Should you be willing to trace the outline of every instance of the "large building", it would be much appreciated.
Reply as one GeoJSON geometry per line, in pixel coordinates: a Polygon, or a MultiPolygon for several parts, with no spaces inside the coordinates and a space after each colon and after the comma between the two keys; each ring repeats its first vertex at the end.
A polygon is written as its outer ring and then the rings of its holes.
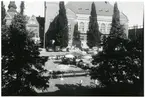
{"type": "MultiPolygon", "coordinates": [[[[81,34],[80,39],[81,37],[82,47],[85,48],[87,47],[86,42],[86,34],[88,30],[89,21],[89,17],[90,15],[92,2],[68,2],[65,7],[66,8],[66,12],[68,20],[69,34],[69,46],[73,45],[72,44],[73,33],[74,27],[75,24],[78,23],[78,30],[79,30],[81,34]]],[[[104,35],[108,35],[110,30],[111,26],[113,11],[113,7],[109,2],[103,1],[105,2],[101,1],[103,2],[95,2],[96,10],[97,14],[97,18],[99,26],[99,28],[100,32],[104,34],[104,35]]],[[[52,22],[56,15],[57,16],[59,12],[59,3],[57,2],[45,2],[45,34],[49,28],[50,23],[52,22]]],[[[122,25],[124,25],[125,32],[128,37],[128,19],[126,15],[121,12],[120,13],[120,20],[122,25]]]]}

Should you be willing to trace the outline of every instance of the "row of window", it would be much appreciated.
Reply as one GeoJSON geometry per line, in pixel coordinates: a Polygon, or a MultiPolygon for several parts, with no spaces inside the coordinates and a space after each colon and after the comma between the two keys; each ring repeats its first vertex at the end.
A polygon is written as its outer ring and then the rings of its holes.
{"type": "MultiPolygon", "coordinates": [[[[100,29],[101,32],[105,34],[107,33],[105,33],[106,31],[106,27],[105,23],[102,23],[100,29]]],[[[83,32],[84,32],[85,27],[84,29],[84,23],[82,21],[79,26],[79,30],[83,32]]],[[[108,26],[107,24],[107,32],[109,32],[111,28],[111,27],[110,23],[108,26]]]]}
{"type": "MultiPolygon", "coordinates": [[[[102,23],[100,28],[100,32],[102,32],[104,34],[108,34],[110,32],[111,27],[110,23],[108,26],[107,24],[107,31],[108,33],[106,33],[106,25],[103,23],[102,23]]],[[[84,31],[85,27],[84,29],[84,23],[82,21],[79,26],[79,31],[85,32],[84,31]]],[[[85,40],[85,36],[83,35],[81,35],[80,38],[81,40],[85,40]]],[[[69,31],[70,33],[71,31],[71,25],[70,24],[68,25],[69,31]]],[[[71,39],[71,34],[69,34],[69,39],[71,39]]]]}

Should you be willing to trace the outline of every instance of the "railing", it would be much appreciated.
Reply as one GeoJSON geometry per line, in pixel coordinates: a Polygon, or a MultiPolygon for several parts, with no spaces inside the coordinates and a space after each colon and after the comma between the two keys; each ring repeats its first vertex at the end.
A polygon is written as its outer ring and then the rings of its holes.
{"type": "Polygon", "coordinates": [[[131,26],[127,29],[138,29],[143,28],[143,25],[137,25],[133,26],[131,26]]]}
{"type": "Polygon", "coordinates": [[[71,71],[65,72],[61,73],[63,72],[57,73],[50,73],[49,77],[53,79],[64,77],[76,77],[85,76],[89,75],[89,71],[83,71],[85,70],[81,71],[71,71]]]}

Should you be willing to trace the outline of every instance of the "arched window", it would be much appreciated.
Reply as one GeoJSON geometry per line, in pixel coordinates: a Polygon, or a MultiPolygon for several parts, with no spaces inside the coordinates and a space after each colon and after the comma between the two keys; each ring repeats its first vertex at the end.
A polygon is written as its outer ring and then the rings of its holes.
{"type": "Polygon", "coordinates": [[[84,23],[82,21],[80,24],[80,27],[79,27],[81,31],[84,31],[84,23]]]}
{"type": "Polygon", "coordinates": [[[69,33],[71,30],[71,26],[72,25],[68,24],[69,33]]]}
{"type": "Polygon", "coordinates": [[[108,24],[107,29],[107,33],[105,34],[109,34],[110,33],[111,25],[112,24],[108,24]]]}
{"type": "Polygon", "coordinates": [[[103,22],[101,25],[101,29],[99,30],[103,33],[101,34],[106,34],[105,31],[105,24],[103,22]]]}

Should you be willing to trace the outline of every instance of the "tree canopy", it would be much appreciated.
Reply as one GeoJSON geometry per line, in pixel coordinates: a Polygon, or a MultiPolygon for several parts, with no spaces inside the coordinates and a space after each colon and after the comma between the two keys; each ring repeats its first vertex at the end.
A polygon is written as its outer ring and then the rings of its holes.
{"type": "MultiPolygon", "coordinates": [[[[114,11],[112,21],[112,25],[111,29],[110,34],[105,40],[103,46],[104,47],[103,51],[94,56],[93,59],[92,63],[95,65],[97,65],[97,67],[92,68],[91,73],[91,78],[94,79],[98,79],[103,85],[107,86],[115,84],[116,85],[116,89],[119,89],[119,87],[122,87],[118,84],[129,84],[133,85],[139,90],[135,90],[138,91],[138,92],[143,89],[141,85],[143,84],[142,78],[143,72],[142,68],[143,66],[143,56],[142,51],[143,53],[143,47],[142,40],[133,41],[135,42],[129,40],[124,37],[124,34],[122,26],[120,24],[119,9],[118,11],[117,3],[115,3],[114,7],[114,11]],[[141,84],[138,83],[141,82],[141,84]],[[140,41],[140,43],[138,42],[140,41]]],[[[129,88],[131,88],[126,86],[125,85],[124,89],[129,88]]]]}
{"type": "Polygon", "coordinates": [[[26,95],[34,95],[31,93],[35,93],[34,91],[34,87],[40,89],[45,89],[49,86],[48,82],[49,78],[48,77],[43,75],[46,71],[43,66],[47,59],[43,57],[40,57],[39,54],[38,45],[35,44],[33,38],[32,40],[33,34],[26,30],[26,17],[19,13],[16,15],[15,15],[10,26],[8,28],[6,25],[2,27],[2,95],[26,95]]]}

